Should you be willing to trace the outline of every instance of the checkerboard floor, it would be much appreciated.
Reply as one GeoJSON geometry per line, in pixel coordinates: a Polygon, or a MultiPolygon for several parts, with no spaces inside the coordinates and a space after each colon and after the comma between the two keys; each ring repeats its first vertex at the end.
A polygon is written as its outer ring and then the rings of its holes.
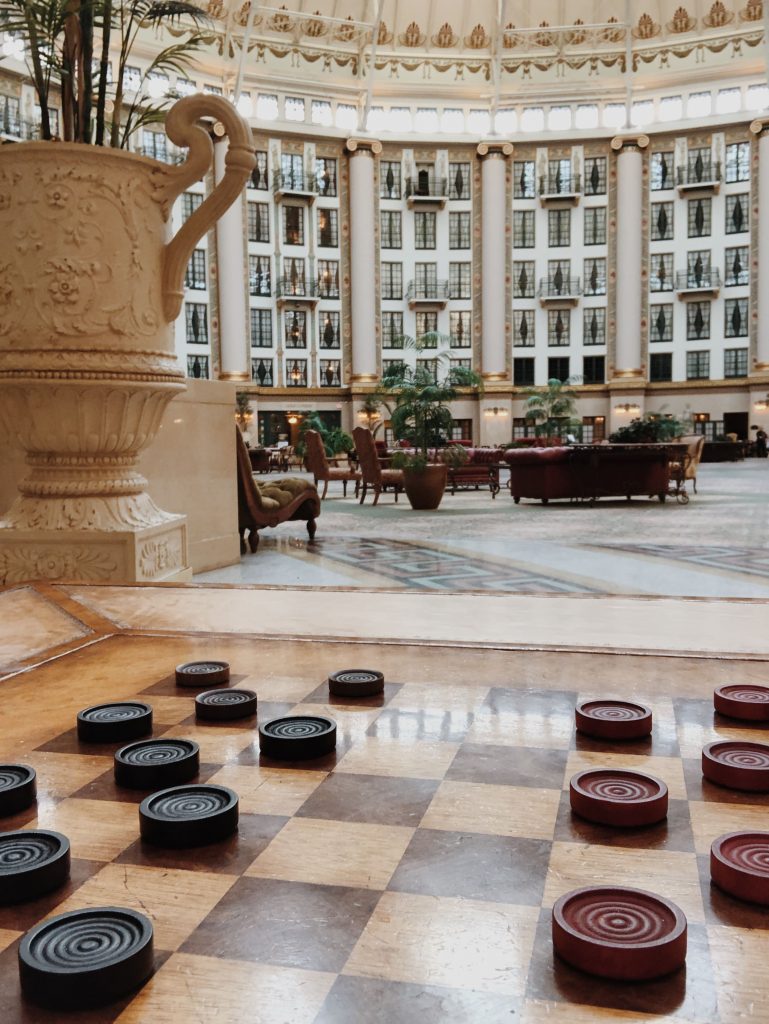
{"type": "MultiPolygon", "coordinates": [[[[766,827],[769,797],[724,791],[701,779],[700,747],[715,737],[756,737],[757,732],[713,715],[711,688],[745,667],[689,659],[519,652],[124,635],[73,651],[3,683],[1,758],[32,764],[40,777],[38,806],[2,823],[4,829],[39,826],[63,831],[72,840],[73,874],[66,888],[31,904],[0,909],[0,1019],[4,1024],[61,1023],[63,1015],[37,1010],[20,996],[16,958],[20,935],[48,914],[114,903],[146,912],[154,922],[158,971],[142,990],[113,1007],[76,1015],[79,1024],[369,1024],[528,1024],[658,1020],[721,1024],[768,1020],[769,914],[710,888],[707,851],[713,838],[732,829],[766,827]],[[91,703],[141,694],[155,707],[155,734],[193,738],[201,745],[201,780],[226,784],[240,794],[240,833],[223,843],[187,851],[156,850],[138,840],[138,793],[114,786],[111,745],[81,745],[74,730],[75,712],[91,703]],[[678,903],[690,921],[687,968],[662,981],[634,985],[606,982],[580,973],[552,957],[549,914],[556,897],[579,885],[611,882],[648,888],[678,903]],[[319,760],[286,766],[260,758],[255,723],[195,724],[192,692],[175,688],[172,673],[176,662],[203,656],[227,658],[236,684],[257,690],[260,721],[288,712],[326,713],[338,722],[338,750],[319,760]],[[577,770],[594,765],[634,766],[666,779],[671,797],[668,822],[641,830],[619,831],[577,820],[568,809],[568,780],[577,770]],[[655,735],[647,742],[607,744],[575,736],[572,710],[579,699],[598,695],[643,698],[655,709],[655,735]],[[328,697],[328,672],[358,665],[383,668],[388,680],[384,696],[353,702],[328,697]]],[[[754,662],[752,679],[769,670],[754,662]]]]}

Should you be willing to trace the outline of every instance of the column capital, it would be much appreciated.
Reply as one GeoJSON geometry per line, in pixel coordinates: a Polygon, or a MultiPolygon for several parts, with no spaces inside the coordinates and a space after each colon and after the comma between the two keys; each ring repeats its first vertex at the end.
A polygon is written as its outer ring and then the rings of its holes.
{"type": "Polygon", "coordinates": [[[483,141],[477,145],[476,152],[478,157],[482,159],[488,156],[506,158],[510,157],[513,153],[513,144],[509,142],[497,141],[483,141]]]}
{"type": "Polygon", "coordinates": [[[763,116],[752,121],[749,127],[751,133],[759,137],[763,134],[769,131],[769,116],[763,116]]]}
{"type": "Polygon", "coordinates": [[[612,150],[619,153],[625,149],[638,149],[642,150],[648,147],[650,141],[648,136],[644,134],[626,134],[628,135],[615,136],[610,143],[612,150]]]}
{"type": "Polygon", "coordinates": [[[382,150],[382,144],[379,140],[355,137],[351,137],[346,141],[345,148],[349,154],[364,154],[372,156],[381,154],[382,150]]]}

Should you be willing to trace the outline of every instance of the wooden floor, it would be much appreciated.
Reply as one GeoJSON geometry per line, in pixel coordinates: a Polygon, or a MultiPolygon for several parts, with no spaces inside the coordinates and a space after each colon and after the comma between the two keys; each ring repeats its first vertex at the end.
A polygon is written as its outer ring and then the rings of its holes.
{"type": "MultiPolygon", "coordinates": [[[[418,642],[399,642],[380,621],[378,644],[349,622],[347,639],[314,638],[311,619],[297,636],[260,637],[259,622],[243,623],[241,592],[235,589],[66,587],[42,585],[1,592],[0,761],[34,765],[40,782],[37,807],[1,823],[4,829],[39,826],[64,832],[72,843],[72,880],[63,890],[34,903],[0,910],[0,1022],[61,1022],[65,1016],[36,1009],[20,997],[16,959],[19,936],[44,917],[74,908],[119,904],[148,914],[154,922],[158,972],[142,990],[116,1006],[75,1016],[79,1024],[120,1020],[121,1024],[523,1024],[664,1020],[722,1024],[769,1020],[769,914],[710,888],[707,854],[712,840],[728,830],[767,828],[769,797],[725,791],[702,780],[700,747],[715,737],[758,737],[713,715],[712,689],[725,681],[769,681],[769,664],[759,659],[506,649],[500,644],[456,646],[422,620],[418,642]],[[155,735],[187,737],[201,744],[201,780],[225,784],[240,794],[239,836],[210,847],[173,852],[149,848],[138,839],[138,793],[114,786],[111,746],[81,746],[74,730],[76,712],[90,704],[140,695],[155,708],[155,735]],[[663,981],[632,985],[602,982],[553,959],[549,909],[562,892],[593,882],[627,884],[650,889],[678,903],[689,920],[687,968],[663,981]],[[257,690],[260,722],[293,711],[326,714],[338,723],[337,754],[289,768],[260,758],[254,724],[196,725],[191,693],[174,686],[174,665],[203,657],[228,660],[235,684],[257,690]],[[667,824],[627,833],[589,825],[570,815],[567,791],[571,774],[594,765],[638,766],[666,780],[671,798],[667,824]],[[580,698],[610,695],[639,698],[654,707],[653,741],[618,748],[574,736],[573,707],[580,698]],[[353,703],[328,700],[327,674],[350,667],[380,668],[388,679],[384,696],[353,703]]],[[[333,618],[335,594],[314,594],[324,617],[333,618]]]]}

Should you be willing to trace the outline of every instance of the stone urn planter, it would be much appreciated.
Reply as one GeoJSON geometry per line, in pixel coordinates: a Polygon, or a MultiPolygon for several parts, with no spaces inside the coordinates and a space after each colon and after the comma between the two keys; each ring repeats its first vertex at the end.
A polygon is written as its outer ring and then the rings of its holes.
{"type": "Polygon", "coordinates": [[[36,142],[0,147],[0,425],[25,451],[29,470],[16,500],[0,522],[0,585],[41,578],[92,581],[135,581],[180,578],[187,568],[186,518],[164,512],[154,504],[136,467],[139,454],[152,442],[169,401],[185,389],[185,375],[174,354],[173,323],[182,305],[184,272],[195,244],[239,195],[256,161],[249,126],[223,98],[193,95],[178,102],[167,115],[166,132],[174,144],[189,148],[186,162],[176,167],[120,150],[72,143],[36,142]],[[221,121],[229,137],[225,176],[171,240],[167,228],[175,197],[206,173],[213,159],[213,145],[201,117],[221,121]]]}
{"type": "Polygon", "coordinates": [[[446,488],[447,476],[447,466],[442,464],[430,464],[421,469],[414,469],[404,468],[404,488],[412,508],[416,510],[436,510],[439,506],[446,488]]]}

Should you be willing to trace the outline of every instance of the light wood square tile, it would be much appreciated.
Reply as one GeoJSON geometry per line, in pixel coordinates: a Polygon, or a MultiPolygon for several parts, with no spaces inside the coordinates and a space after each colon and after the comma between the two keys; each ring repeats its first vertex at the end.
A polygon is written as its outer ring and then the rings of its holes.
{"type": "Polygon", "coordinates": [[[465,738],[467,743],[484,743],[496,745],[525,746],[554,749],[565,749],[569,747],[574,729],[574,715],[561,715],[503,712],[494,714],[484,709],[477,714],[465,738]]]}
{"type": "Polygon", "coordinates": [[[497,903],[386,892],[381,898],[342,973],[429,985],[440,985],[516,995],[523,994],[539,908],[497,903]]]}
{"type": "Polygon", "coordinates": [[[691,1024],[691,1018],[644,1013],[605,1007],[580,1004],[569,1002],[562,1003],[533,1000],[527,1000],[522,1009],[520,1021],[516,1020],[516,1024],[691,1024]]]}
{"type": "Polygon", "coordinates": [[[140,695],[140,699],[150,704],[153,709],[153,719],[154,723],[177,724],[194,713],[194,691],[181,689],[180,696],[167,696],[153,693],[140,695]]]}
{"type": "Polygon", "coordinates": [[[379,737],[364,737],[342,757],[335,768],[336,772],[343,772],[427,779],[440,779],[444,777],[459,747],[459,743],[422,741],[407,743],[379,737]]]}
{"type": "Polygon", "coordinates": [[[223,785],[233,789],[239,796],[240,812],[246,814],[293,815],[326,777],[327,773],[319,771],[265,768],[253,766],[227,765],[208,779],[209,783],[223,785]]]}
{"type": "Polygon", "coordinates": [[[550,907],[562,894],[584,886],[624,886],[651,891],[677,904],[690,921],[703,922],[704,916],[696,854],[632,848],[609,847],[556,842],[553,847],[548,874],[546,879],[543,905],[550,907]]]}
{"type": "Polygon", "coordinates": [[[5,929],[0,929],[0,950],[4,950],[23,934],[23,932],[5,929]]]}
{"type": "Polygon", "coordinates": [[[723,1024],[743,1024],[747,1022],[762,1022],[766,1020],[769,1003],[769,980],[766,967],[769,960],[769,931],[716,926],[708,927],[708,938],[712,963],[717,985],[719,1011],[723,1024]]]}
{"type": "Polygon", "coordinates": [[[155,947],[160,950],[176,950],[189,936],[236,881],[238,877],[199,871],[187,871],[122,864],[108,864],[89,879],[56,909],[56,913],[85,908],[116,905],[128,907],[146,915],[152,920],[155,932],[155,947]]]}
{"type": "Polygon", "coordinates": [[[637,755],[618,753],[571,751],[568,757],[564,783],[564,789],[568,790],[571,777],[579,771],[602,768],[611,768],[636,771],[653,775],[666,783],[670,799],[686,799],[686,790],[681,760],[676,758],[650,755],[637,755]]]}
{"type": "Polygon", "coordinates": [[[17,759],[32,766],[37,774],[38,801],[67,797],[113,767],[113,758],[108,756],[100,756],[58,753],[43,751],[34,751],[17,759]]]}
{"type": "Polygon", "coordinates": [[[314,691],[323,680],[323,675],[319,672],[319,678],[307,680],[293,676],[266,675],[256,670],[253,675],[249,674],[246,678],[238,682],[239,687],[256,690],[259,701],[264,701],[286,703],[298,703],[314,691]]]}
{"type": "Polygon", "coordinates": [[[196,742],[200,748],[200,763],[225,763],[233,760],[244,750],[258,740],[255,719],[251,719],[252,726],[215,724],[207,725],[188,724],[175,726],[164,733],[163,738],[182,738],[196,742]]]}
{"type": "Polygon", "coordinates": [[[69,798],[57,804],[38,807],[38,814],[35,824],[41,828],[63,832],[70,840],[72,857],[108,862],[138,838],[139,830],[138,806],[133,803],[69,798]]]}
{"type": "Polygon", "coordinates": [[[385,889],[414,832],[411,828],[362,823],[351,823],[303,818],[292,818],[280,831],[244,874],[253,876],[321,884],[378,889],[385,889]]]}
{"type": "Polygon", "coordinates": [[[312,1024],[335,979],[334,974],[176,953],[162,967],[118,1019],[118,1024],[231,1024],[312,1024]]]}
{"type": "Polygon", "coordinates": [[[290,710],[289,715],[315,715],[329,718],[337,724],[337,738],[338,744],[345,737],[356,740],[362,738],[371,724],[378,718],[383,709],[351,705],[342,707],[334,705],[312,704],[304,704],[300,703],[290,710]]]}
{"type": "Polygon", "coordinates": [[[542,839],[552,839],[561,793],[557,790],[482,784],[448,780],[441,783],[421,822],[421,827],[452,831],[466,831],[485,834],[542,839]]]}
{"type": "Polygon", "coordinates": [[[679,744],[681,756],[687,758],[700,758],[703,746],[707,744],[719,740],[729,740],[751,742],[766,742],[766,738],[754,730],[741,728],[738,724],[733,725],[719,725],[717,729],[710,725],[702,725],[692,722],[687,722],[680,725],[678,729],[679,744]]]}
{"type": "Polygon", "coordinates": [[[769,813],[766,807],[725,803],[691,802],[689,806],[691,824],[697,853],[708,854],[713,841],[723,834],[736,831],[757,831],[769,833],[769,813]]]}
{"type": "Polygon", "coordinates": [[[408,683],[402,686],[388,703],[388,708],[409,709],[436,709],[470,713],[478,711],[489,693],[490,687],[484,684],[470,685],[439,682],[435,683],[408,683]]]}

